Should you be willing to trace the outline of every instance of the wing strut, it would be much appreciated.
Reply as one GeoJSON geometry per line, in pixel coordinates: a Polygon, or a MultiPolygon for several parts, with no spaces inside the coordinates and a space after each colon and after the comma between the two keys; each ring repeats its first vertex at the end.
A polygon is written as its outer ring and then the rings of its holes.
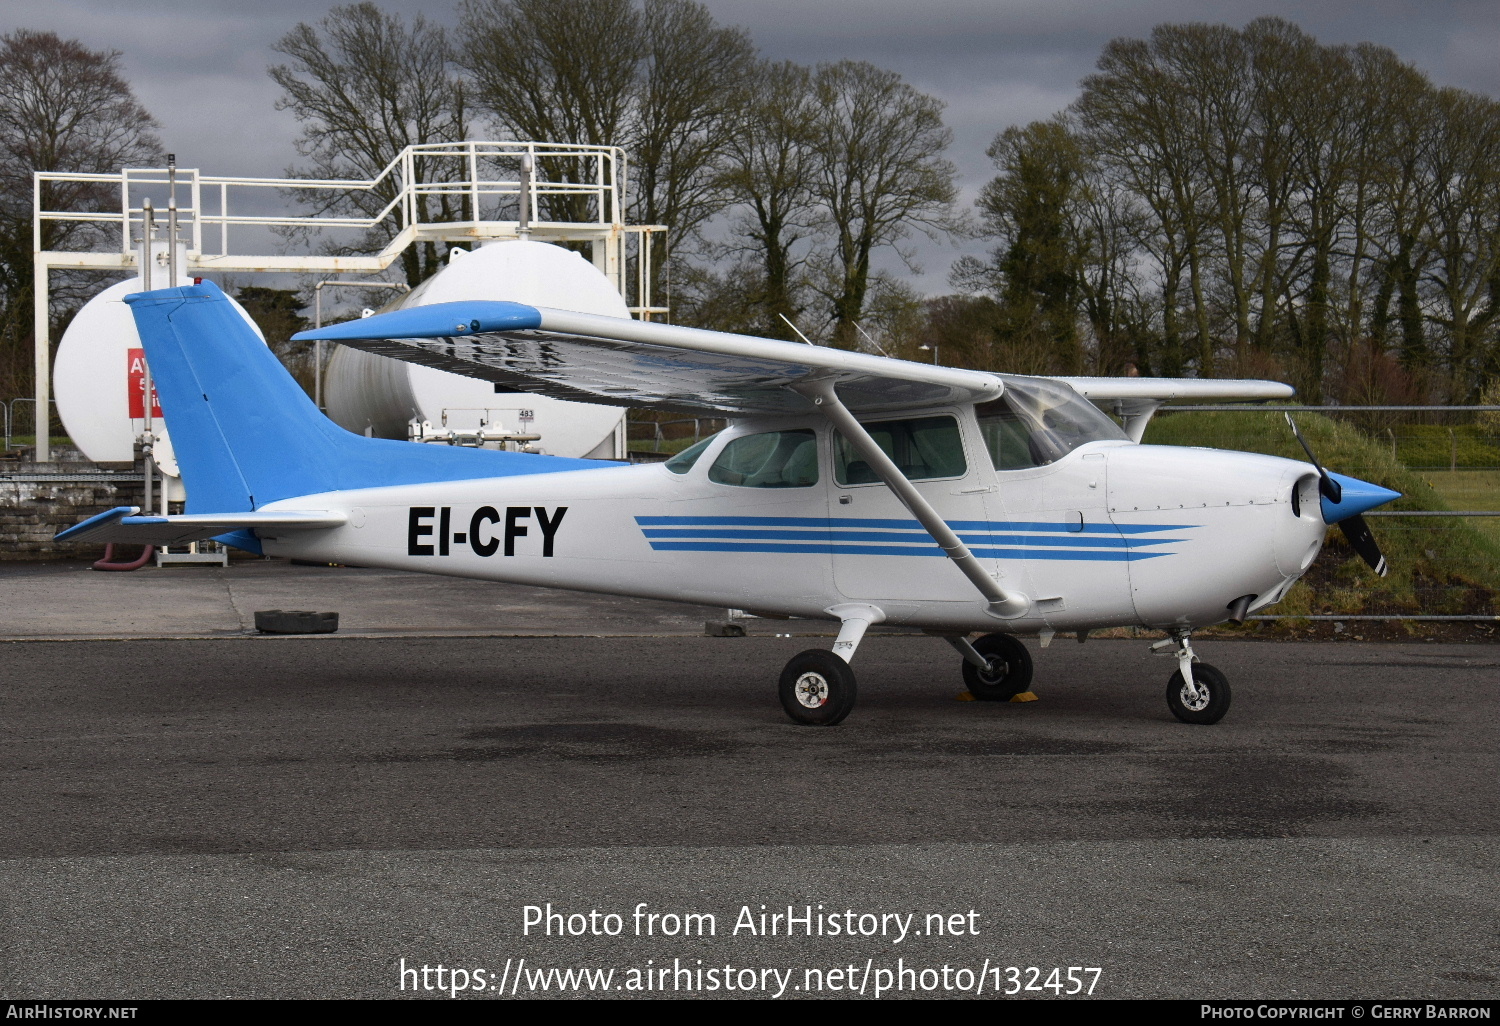
{"type": "Polygon", "coordinates": [[[831,380],[823,379],[802,382],[789,387],[811,400],[914,516],[945,553],[973,584],[988,602],[988,613],[998,618],[1011,619],[1024,615],[1030,608],[1030,601],[1025,595],[1004,591],[985,570],[960,539],[893,462],[841,401],[831,380]]]}

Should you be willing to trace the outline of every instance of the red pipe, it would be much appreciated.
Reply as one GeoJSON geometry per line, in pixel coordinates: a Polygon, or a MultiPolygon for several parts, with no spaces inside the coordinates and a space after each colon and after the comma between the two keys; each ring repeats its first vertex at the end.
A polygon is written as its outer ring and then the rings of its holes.
{"type": "Polygon", "coordinates": [[[111,562],[113,554],[114,544],[110,543],[106,545],[104,557],[92,564],[92,569],[102,571],[131,571],[141,568],[154,556],[154,546],[148,545],[144,547],[140,556],[132,562],[111,562]]]}

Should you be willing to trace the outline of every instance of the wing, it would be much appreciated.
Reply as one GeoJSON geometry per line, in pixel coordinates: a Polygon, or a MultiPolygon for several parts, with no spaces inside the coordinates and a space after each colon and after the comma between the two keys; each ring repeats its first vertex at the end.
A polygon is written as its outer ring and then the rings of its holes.
{"type": "Polygon", "coordinates": [[[341,526],[348,520],[343,514],[324,511],[289,511],[175,515],[171,516],[138,516],[139,507],[121,506],[92,517],[57,534],[54,540],[58,541],[164,545],[182,544],[216,537],[238,529],[251,528],[259,529],[302,530],[323,529],[341,526]]]}
{"type": "Polygon", "coordinates": [[[1246,379],[1198,379],[1131,377],[1062,377],[1054,379],[1065,382],[1097,406],[1120,417],[1131,440],[1141,442],[1147,425],[1153,414],[1166,402],[1171,399],[1242,401],[1248,402],[1291,398],[1296,392],[1292,386],[1274,381],[1246,379]]]}
{"type": "Polygon", "coordinates": [[[1291,398],[1296,392],[1292,386],[1274,381],[1242,379],[1201,379],[1133,377],[1061,377],[1056,379],[1067,383],[1082,395],[1104,408],[1113,409],[1117,403],[1125,407],[1150,403],[1160,404],[1173,399],[1203,401],[1213,400],[1236,401],[1259,401],[1291,398]]]}
{"type": "Polygon", "coordinates": [[[299,333],[294,339],[332,341],[374,353],[486,380],[518,390],[589,403],[671,409],[719,416],[801,413],[813,408],[812,402],[787,387],[812,378],[833,379],[846,406],[859,411],[890,410],[989,400],[1002,392],[1001,378],[989,373],[948,368],[804,344],[502,302],[468,301],[411,308],[299,333]]]}

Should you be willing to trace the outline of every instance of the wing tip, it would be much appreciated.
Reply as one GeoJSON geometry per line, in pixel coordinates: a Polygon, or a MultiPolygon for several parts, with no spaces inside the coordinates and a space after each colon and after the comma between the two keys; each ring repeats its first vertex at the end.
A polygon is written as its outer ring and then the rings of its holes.
{"type": "Polygon", "coordinates": [[[58,542],[75,540],[101,527],[108,526],[140,512],[140,507],[132,506],[118,506],[91,517],[54,535],[53,540],[58,542]]]}
{"type": "Polygon", "coordinates": [[[466,300],[396,310],[300,332],[291,337],[297,341],[340,341],[348,339],[444,338],[491,332],[535,330],[542,325],[542,314],[537,307],[509,301],[466,300]]]}

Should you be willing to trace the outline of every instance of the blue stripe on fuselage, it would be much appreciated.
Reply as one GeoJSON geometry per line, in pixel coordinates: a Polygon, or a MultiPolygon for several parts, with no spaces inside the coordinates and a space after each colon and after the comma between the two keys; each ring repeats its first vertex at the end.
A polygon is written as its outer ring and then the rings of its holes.
{"type": "MultiPolygon", "coordinates": [[[[905,530],[926,533],[916,519],[896,519],[742,516],[636,516],[639,527],[806,527],[905,530]]],[[[1140,534],[1171,530],[1191,530],[1200,525],[1174,524],[1131,524],[1127,525],[1101,524],[1085,524],[1082,533],[1067,523],[1038,522],[947,521],[948,526],[956,531],[1031,533],[1140,534]]]]}
{"type": "MultiPolygon", "coordinates": [[[[722,528],[643,528],[645,536],[652,539],[681,539],[819,541],[862,542],[900,542],[927,541],[926,531],[899,532],[824,530],[722,528]]],[[[1181,538],[1126,539],[1095,536],[1084,537],[1075,532],[1073,536],[1039,535],[1035,536],[993,533],[976,534],[964,533],[958,536],[968,545],[993,545],[1095,548],[1108,548],[1152,546],[1185,541],[1181,538]]]]}
{"type": "MultiPolygon", "coordinates": [[[[637,523],[654,551],[676,551],[907,556],[941,556],[945,555],[916,520],[860,518],[725,516],[637,516],[637,523]]],[[[1173,554],[1169,552],[1144,552],[1141,547],[1181,543],[1187,539],[1178,537],[1150,538],[1125,536],[1194,529],[1196,525],[1173,524],[1116,526],[1112,524],[1082,525],[1053,522],[947,521],[977,558],[1097,561],[1129,561],[1173,554]]]]}
{"type": "MultiPolygon", "coordinates": [[[[823,554],[942,557],[946,553],[935,544],[924,546],[880,546],[827,543],[724,542],[706,541],[652,541],[653,550],[664,551],[823,554]]],[[[1092,561],[1129,561],[1146,559],[1171,553],[1147,553],[1128,550],[1075,550],[989,548],[973,547],[970,552],[978,558],[1092,561]]]]}

